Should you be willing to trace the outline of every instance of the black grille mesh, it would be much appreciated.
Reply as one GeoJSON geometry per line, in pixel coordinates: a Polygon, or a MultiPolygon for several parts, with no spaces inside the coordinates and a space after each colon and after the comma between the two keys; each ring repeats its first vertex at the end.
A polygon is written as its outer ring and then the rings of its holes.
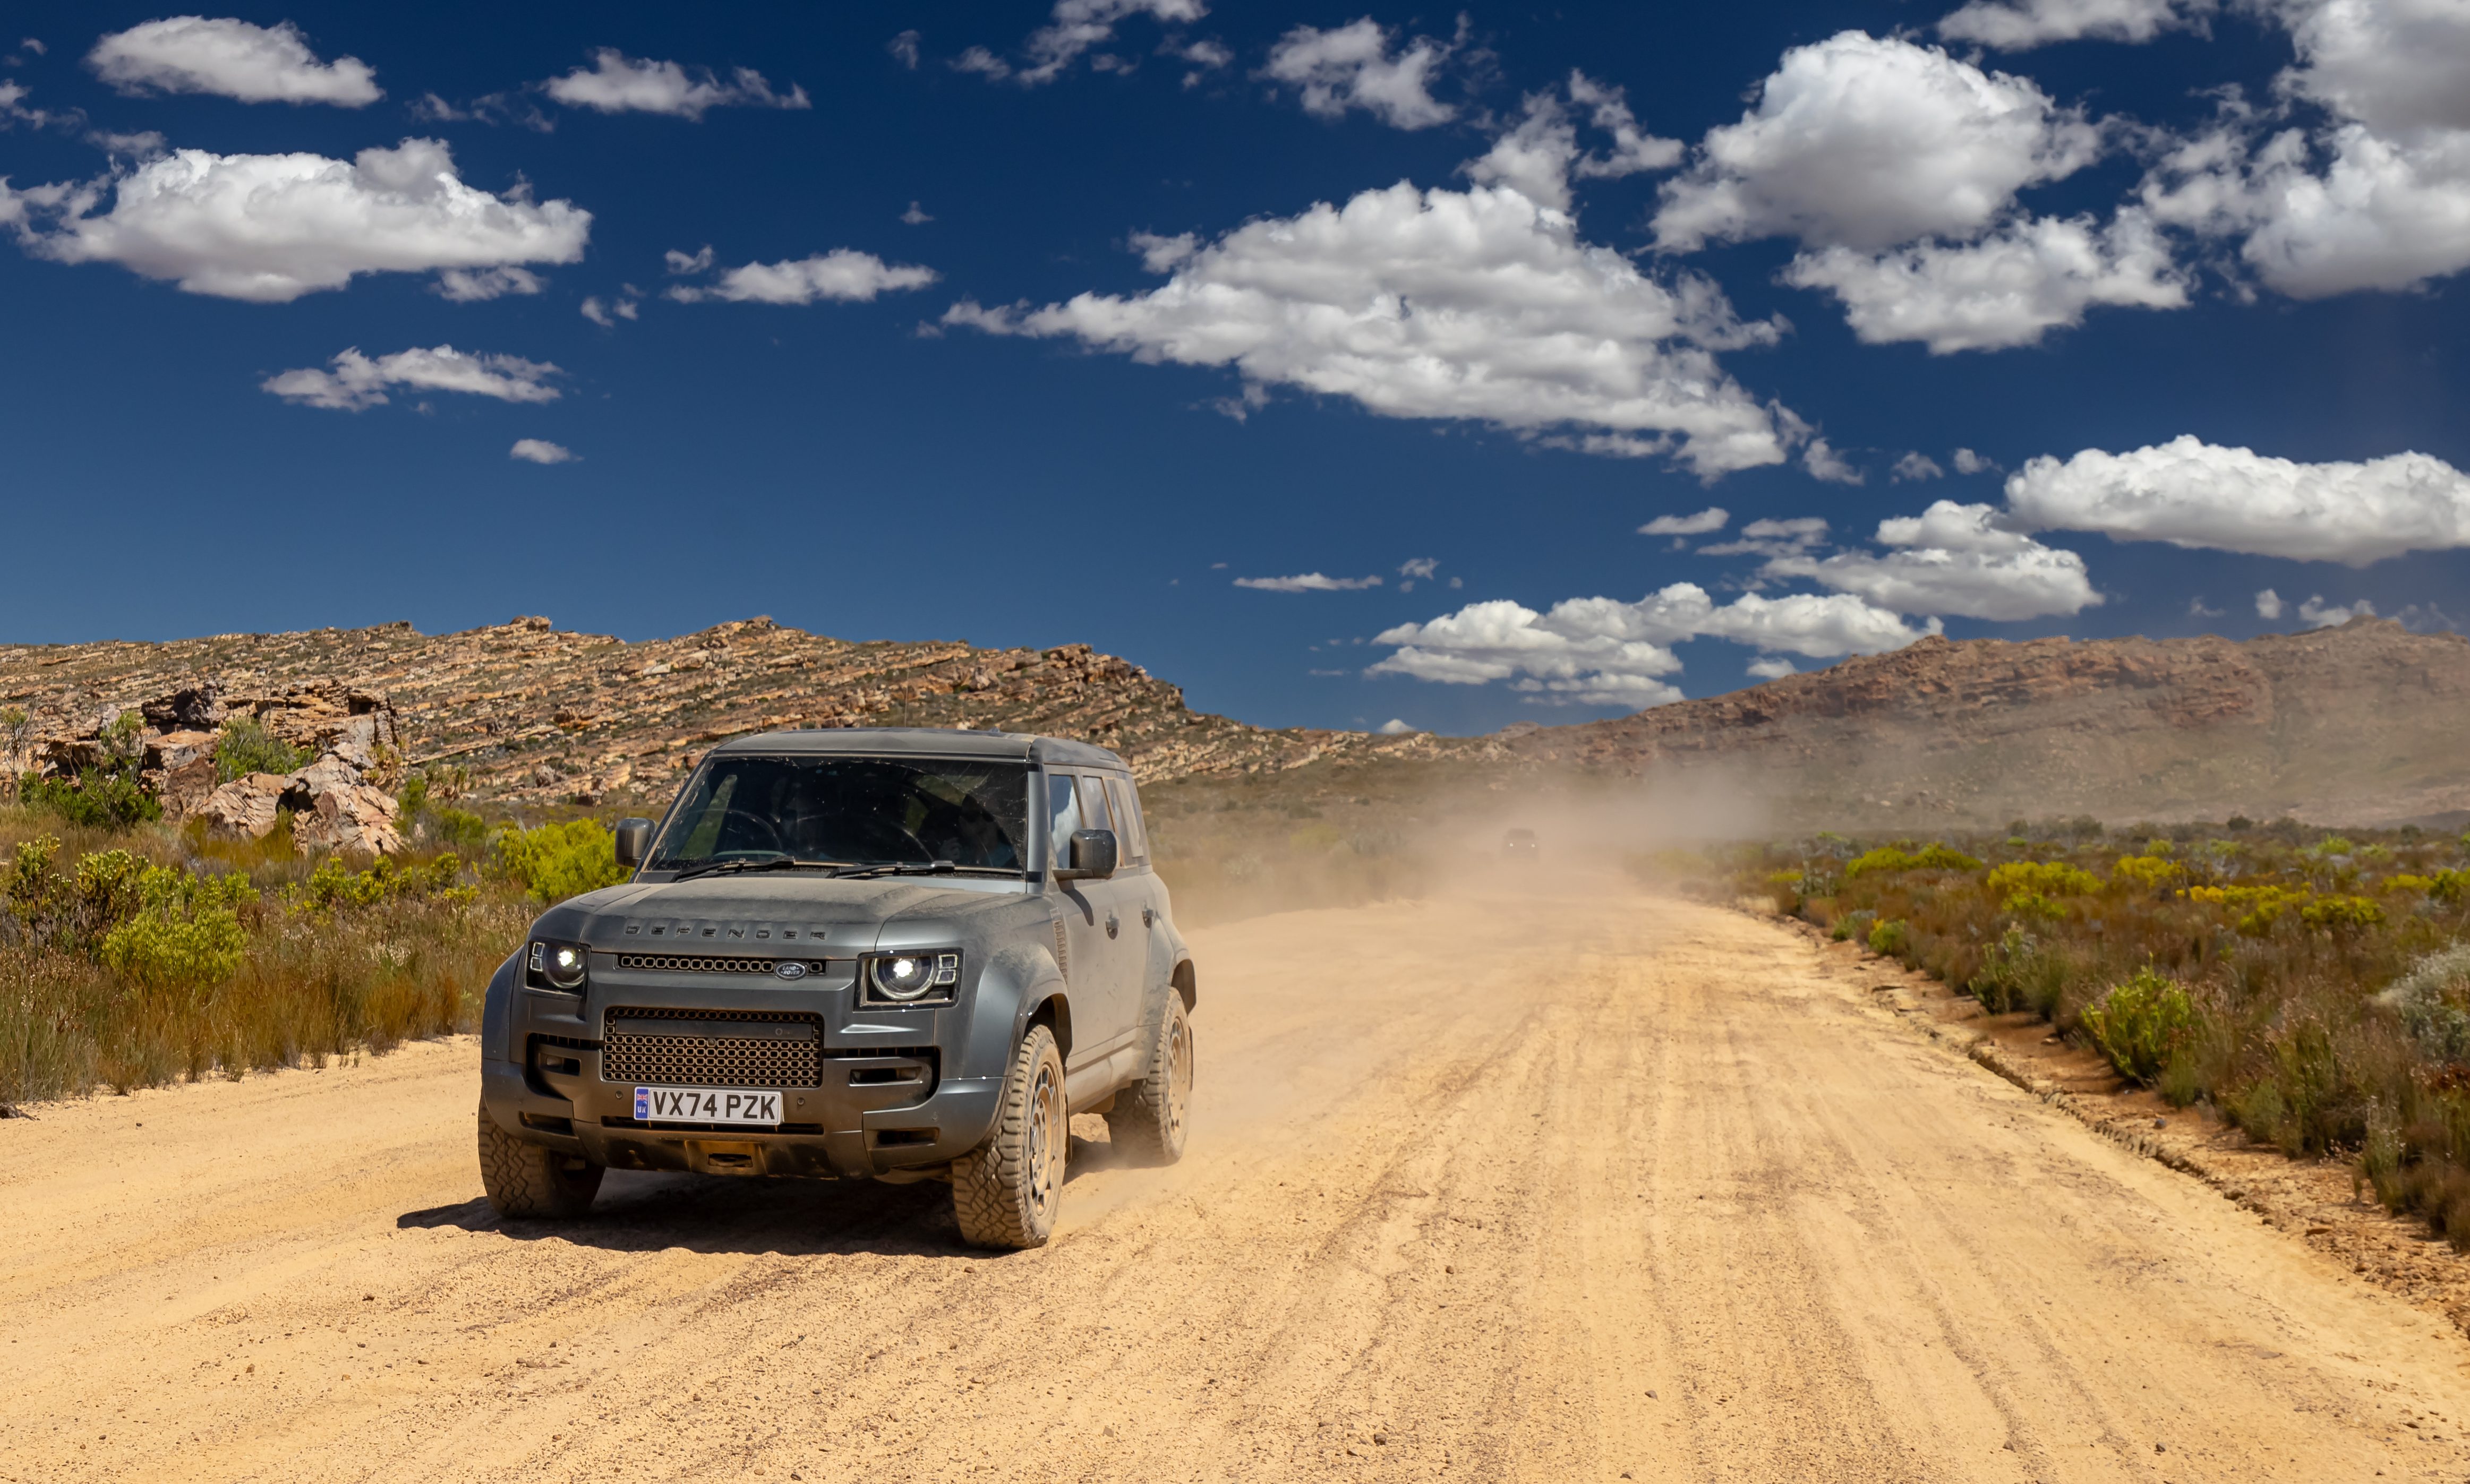
{"type": "MultiPolygon", "coordinates": [[[[619,954],[618,961],[619,968],[667,972],[767,975],[773,973],[780,960],[724,956],[699,956],[619,954]]],[[[810,972],[820,972],[824,965],[819,961],[804,960],[810,972]]]]}
{"type": "Polygon", "coordinates": [[[715,1009],[627,1009],[609,1010],[601,1075],[605,1080],[654,1085],[754,1088],[811,1087],[820,1085],[821,1023],[814,1015],[715,1009]],[[709,1034],[700,1028],[667,1034],[655,1028],[663,1021],[734,1022],[764,1028],[762,1037],[709,1034]]]}

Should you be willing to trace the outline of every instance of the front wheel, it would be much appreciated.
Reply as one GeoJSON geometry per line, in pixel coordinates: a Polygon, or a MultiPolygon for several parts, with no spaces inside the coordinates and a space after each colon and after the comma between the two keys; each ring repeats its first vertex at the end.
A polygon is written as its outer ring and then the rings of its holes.
{"type": "Polygon", "coordinates": [[[985,1144],[952,1162],[952,1183],[955,1213],[963,1239],[978,1246],[1019,1249],[1043,1245],[1051,1235],[1060,1200],[1068,1139],[1063,1063],[1050,1030],[1034,1025],[1017,1049],[1007,1077],[995,1125],[985,1144]]]}
{"type": "Polygon", "coordinates": [[[604,1173],[603,1166],[518,1139],[502,1130],[482,1104],[478,1113],[478,1155],[486,1197],[501,1217],[573,1218],[589,1213],[604,1173]]]}
{"type": "Polygon", "coordinates": [[[1175,1163],[1184,1149],[1188,1119],[1188,1106],[1195,1070],[1192,1031],[1180,994],[1171,989],[1141,1079],[1121,1090],[1107,1116],[1112,1142],[1126,1159],[1135,1164],[1161,1165],[1175,1163]]]}

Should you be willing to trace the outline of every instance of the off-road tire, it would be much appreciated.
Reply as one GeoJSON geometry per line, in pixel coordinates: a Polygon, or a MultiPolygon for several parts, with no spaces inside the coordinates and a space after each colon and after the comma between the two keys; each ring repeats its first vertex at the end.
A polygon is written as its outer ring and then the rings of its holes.
{"type": "Polygon", "coordinates": [[[952,1162],[954,1212],[964,1240],[977,1246],[1018,1249],[1044,1245],[1051,1234],[1060,1201],[1069,1139],[1068,1112],[1064,1100],[1064,1065],[1049,1029],[1034,1025],[1016,1050],[1008,1073],[993,1129],[982,1145],[952,1162]]]}
{"type": "Polygon", "coordinates": [[[478,1115],[478,1155],[486,1197],[502,1217],[562,1219],[579,1217],[589,1213],[605,1171],[603,1167],[506,1134],[482,1104],[478,1115]]]}
{"type": "Polygon", "coordinates": [[[1194,1077],[1194,1048],[1188,1016],[1179,993],[1169,990],[1166,1010],[1155,1031],[1141,1079],[1120,1090],[1107,1118],[1113,1146],[1121,1159],[1136,1165],[1169,1165],[1178,1160],[1185,1145],[1190,1092],[1194,1077]]]}

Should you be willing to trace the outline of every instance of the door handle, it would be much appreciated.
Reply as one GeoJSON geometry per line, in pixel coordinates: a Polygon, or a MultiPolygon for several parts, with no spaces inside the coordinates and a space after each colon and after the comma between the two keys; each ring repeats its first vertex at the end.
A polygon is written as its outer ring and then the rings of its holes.
{"type": "Polygon", "coordinates": [[[1107,935],[1111,939],[1118,936],[1120,925],[1119,920],[1114,913],[1110,910],[1106,920],[1106,927],[1107,935]]]}
{"type": "Polygon", "coordinates": [[[1154,913],[1152,907],[1145,905],[1142,910],[1142,918],[1145,928],[1154,926],[1154,913]]]}

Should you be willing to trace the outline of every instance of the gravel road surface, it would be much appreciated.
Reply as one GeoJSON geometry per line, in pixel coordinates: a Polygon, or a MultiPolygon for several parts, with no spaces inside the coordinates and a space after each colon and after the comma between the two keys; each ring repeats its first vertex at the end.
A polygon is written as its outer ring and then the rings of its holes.
{"type": "Polygon", "coordinates": [[[1809,944],[1751,916],[1573,882],[1358,910],[1290,914],[1198,932],[1200,1079],[1191,1153],[1171,1171],[1113,1168],[1099,1119],[1079,1120],[1061,1228],[1043,1251],[990,1256],[956,1244],[945,1189],[613,1174],[587,1224],[499,1223],[481,1200],[471,1141],[478,1048],[468,1037],[329,1069],[43,1107],[0,1125],[0,1480],[2458,1480],[2470,1473],[2470,1349],[2440,1321],[2371,1287],[2195,1182],[2130,1153],[1920,1034],[1818,966],[1809,944]]]}

